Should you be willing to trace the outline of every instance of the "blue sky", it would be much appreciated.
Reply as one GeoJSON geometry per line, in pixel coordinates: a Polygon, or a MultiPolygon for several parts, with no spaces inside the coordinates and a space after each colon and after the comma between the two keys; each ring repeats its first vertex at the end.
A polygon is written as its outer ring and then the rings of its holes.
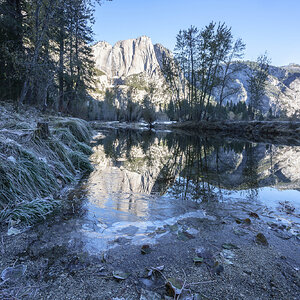
{"type": "Polygon", "coordinates": [[[291,63],[300,63],[300,0],[114,0],[110,2],[104,2],[102,6],[96,8],[96,22],[94,26],[95,40],[104,40],[112,44],[120,40],[138,37],[144,35],[151,37],[153,43],[160,43],[173,51],[177,34],[180,29],[185,29],[192,25],[202,28],[211,21],[223,22],[232,27],[233,36],[242,38],[246,45],[245,59],[255,60],[257,56],[267,51],[272,60],[272,64],[279,66],[291,63]]]}

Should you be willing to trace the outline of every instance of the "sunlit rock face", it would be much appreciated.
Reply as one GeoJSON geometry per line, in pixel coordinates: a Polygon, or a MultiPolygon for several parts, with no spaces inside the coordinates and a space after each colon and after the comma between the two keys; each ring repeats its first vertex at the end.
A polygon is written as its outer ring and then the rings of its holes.
{"type": "Polygon", "coordinates": [[[160,71],[160,66],[151,39],[145,36],[143,36],[136,39],[131,39],[117,42],[114,46],[112,46],[106,42],[99,42],[93,47],[96,65],[96,67],[106,73],[106,75],[112,78],[115,77],[124,77],[145,72],[148,75],[152,77],[158,75],[160,71]]]}
{"type": "MultiPolygon", "coordinates": [[[[273,115],[280,116],[285,115],[289,117],[296,113],[300,113],[300,65],[291,64],[291,65],[280,67],[270,66],[270,74],[267,81],[266,93],[262,100],[261,110],[266,114],[271,107],[272,109],[273,115]]],[[[229,96],[224,100],[224,104],[231,101],[236,104],[239,101],[244,101],[249,104],[250,97],[248,83],[248,74],[252,72],[251,68],[249,67],[249,63],[243,63],[243,69],[232,76],[232,80],[227,89],[225,88],[225,93],[230,94],[230,90],[239,88],[239,91],[235,94],[229,96]]],[[[214,93],[215,98],[218,99],[221,90],[217,88],[214,93]]]]}
{"type": "Polygon", "coordinates": [[[159,44],[153,45],[151,39],[145,36],[134,39],[130,39],[118,42],[113,46],[105,42],[98,42],[92,47],[95,60],[95,64],[98,71],[96,90],[93,94],[94,98],[101,100],[105,100],[105,92],[109,89],[115,88],[114,92],[119,101],[121,106],[125,102],[128,97],[127,92],[131,87],[133,94],[130,95],[136,102],[142,102],[145,96],[149,94],[149,89],[152,89],[151,101],[158,105],[169,103],[170,99],[170,94],[167,90],[166,82],[162,73],[162,61],[163,55],[171,55],[170,51],[159,44]],[[116,93],[116,87],[118,90],[116,93]]]}

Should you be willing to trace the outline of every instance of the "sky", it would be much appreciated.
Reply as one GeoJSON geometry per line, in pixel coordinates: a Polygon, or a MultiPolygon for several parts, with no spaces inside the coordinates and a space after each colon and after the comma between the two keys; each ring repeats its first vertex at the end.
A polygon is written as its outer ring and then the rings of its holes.
{"type": "Polygon", "coordinates": [[[192,25],[201,29],[212,21],[219,22],[224,22],[231,28],[234,38],[241,38],[246,43],[245,60],[254,60],[266,51],[271,59],[274,66],[281,66],[296,63],[300,64],[300,0],[115,0],[108,2],[104,0],[102,5],[96,7],[94,29],[96,41],[106,41],[113,45],[118,41],[145,35],[150,37],[153,43],[159,43],[173,51],[179,29],[186,29],[192,25]]]}

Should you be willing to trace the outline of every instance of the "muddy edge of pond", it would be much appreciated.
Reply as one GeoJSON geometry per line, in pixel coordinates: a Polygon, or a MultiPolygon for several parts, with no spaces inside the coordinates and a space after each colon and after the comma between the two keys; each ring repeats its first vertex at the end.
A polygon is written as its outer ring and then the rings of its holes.
{"type": "Polygon", "coordinates": [[[299,236],[290,235],[287,228],[276,222],[275,218],[268,225],[259,212],[243,211],[208,208],[206,213],[214,218],[186,218],[171,226],[167,225],[154,234],[161,235],[156,244],[145,246],[135,246],[125,239],[114,240],[116,247],[104,253],[89,254],[85,251],[83,242],[61,234],[64,230],[64,225],[72,220],[63,220],[59,219],[37,225],[27,231],[15,236],[7,236],[5,232],[1,232],[1,249],[0,270],[10,267],[22,265],[26,266],[26,272],[14,281],[1,282],[0,291],[0,298],[7,299],[151,299],[170,299],[165,284],[178,279],[180,299],[298,299],[300,291],[299,262],[299,236]],[[148,273],[152,268],[161,270],[148,273]]]}
{"type": "Polygon", "coordinates": [[[289,144],[300,145],[300,122],[288,121],[256,121],[222,122],[196,122],[188,121],[186,122],[182,122],[165,125],[156,125],[156,129],[179,129],[189,131],[195,133],[219,134],[234,137],[240,137],[255,141],[268,142],[277,142],[285,144],[289,144]]]}

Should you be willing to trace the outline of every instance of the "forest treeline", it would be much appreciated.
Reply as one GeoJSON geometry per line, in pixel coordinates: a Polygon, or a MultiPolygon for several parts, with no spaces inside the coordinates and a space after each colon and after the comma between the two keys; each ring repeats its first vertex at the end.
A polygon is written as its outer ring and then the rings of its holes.
{"type": "Polygon", "coordinates": [[[58,111],[68,113],[78,113],[83,109],[88,109],[88,90],[92,88],[95,69],[90,44],[93,39],[92,26],[94,22],[94,6],[100,1],[86,0],[5,0],[0,2],[0,100],[13,100],[17,108],[24,104],[34,105],[44,109],[51,107],[58,111]]]}
{"type": "MultiPolygon", "coordinates": [[[[151,124],[157,117],[158,108],[153,105],[153,93],[149,92],[143,103],[135,103],[130,88],[127,92],[125,104],[122,111],[113,104],[118,94],[107,90],[104,101],[96,101],[89,95],[96,85],[97,73],[91,47],[93,39],[94,8],[101,0],[2,0],[0,6],[0,100],[13,100],[17,109],[24,104],[33,105],[43,110],[50,109],[88,119],[116,119],[130,121],[143,118],[151,124]]],[[[241,39],[234,39],[230,27],[212,22],[201,30],[194,26],[178,32],[174,56],[164,56],[162,70],[172,96],[172,101],[159,108],[159,115],[164,114],[175,120],[202,120],[227,119],[237,111],[243,120],[261,117],[261,101],[264,94],[270,61],[266,55],[261,55],[256,62],[251,65],[248,81],[250,100],[249,105],[231,103],[224,105],[229,97],[236,94],[239,88],[232,84],[235,75],[245,67],[245,63],[241,63],[246,46],[241,39]]]]}
{"type": "Polygon", "coordinates": [[[105,120],[137,121],[142,118],[151,125],[157,119],[163,120],[166,115],[170,120],[182,121],[191,120],[195,121],[204,120],[248,120],[270,118],[274,117],[271,107],[266,114],[263,99],[266,91],[267,81],[269,73],[270,61],[266,53],[259,56],[255,62],[248,62],[242,61],[246,47],[241,38],[234,39],[231,29],[226,24],[212,22],[202,29],[192,26],[185,30],[180,30],[173,55],[167,52],[162,54],[162,73],[167,83],[164,87],[164,92],[170,96],[170,100],[164,102],[160,101],[159,106],[154,104],[157,91],[163,87],[158,87],[154,82],[147,82],[141,78],[141,74],[132,75],[126,79],[125,84],[127,88],[126,95],[122,94],[117,85],[112,89],[107,89],[101,108],[101,118],[105,120]],[[248,88],[248,102],[231,100],[241,92],[242,86],[235,81],[241,74],[246,76],[248,88]],[[147,93],[142,100],[137,100],[139,90],[147,93]]]}
{"type": "Polygon", "coordinates": [[[270,59],[268,58],[266,53],[258,57],[256,62],[245,64],[242,60],[246,46],[242,39],[234,39],[231,29],[224,23],[218,23],[212,22],[202,29],[192,26],[186,30],[181,30],[178,34],[174,53],[174,57],[166,56],[163,57],[163,72],[170,86],[173,96],[173,100],[170,104],[168,111],[172,117],[177,119],[200,120],[227,119],[236,110],[243,110],[241,112],[244,120],[262,117],[262,99],[265,93],[265,89],[269,72],[270,59]],[[241,88],[234,83],[237,73],[242,71],[247,68],[247,81],[249,88],[249,106],[241,103],[236,105],[228,103],[227,107],[224,106],[229,97],[236,95],[241,88]]]}

